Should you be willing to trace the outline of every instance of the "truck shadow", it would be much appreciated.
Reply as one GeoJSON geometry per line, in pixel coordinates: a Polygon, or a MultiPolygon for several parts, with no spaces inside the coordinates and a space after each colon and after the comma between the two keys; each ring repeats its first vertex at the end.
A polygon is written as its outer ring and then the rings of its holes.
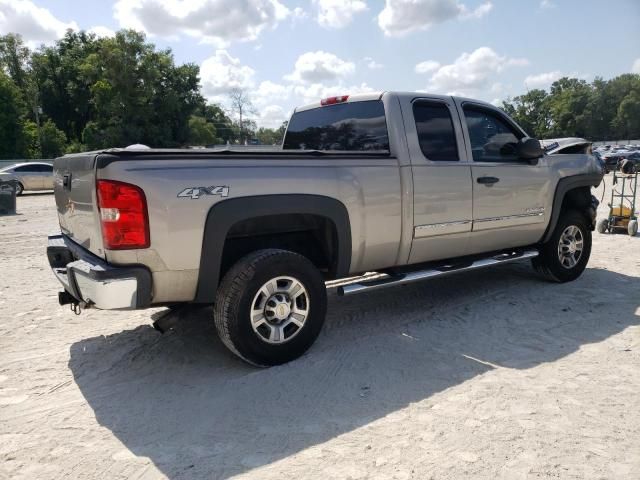
{"type": "Polygon", "coordinates": [[[545,283],[533,276],[528,265],[512,264],[490,270],[339,299],[332,292],[326,328],[313,349],[301,359],[283,366],[264,370],[251,368],[228,354],[215,335],[209,309],[194,310],[182,317],[176,329],[163,336],[148,326],[81,341],[72,345],[69,366],[76,382],[101,425],[109,429],[134,455],[147,457],[169,478],[225,478],[267,465],[362,426],[496,368],[526,369],[570,355],[586,344],[599,342],[640,321],[636,312],[640,298],[640,279],[600,269],[588,269],[578,281],[561,285],[545,283]]]}

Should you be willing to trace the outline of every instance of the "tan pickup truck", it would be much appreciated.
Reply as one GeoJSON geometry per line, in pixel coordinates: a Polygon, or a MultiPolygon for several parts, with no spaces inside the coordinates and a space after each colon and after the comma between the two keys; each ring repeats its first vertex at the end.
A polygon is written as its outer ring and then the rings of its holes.
{"type": "Polygon", "coordinates": [[[602,166],[589,154],[549,155],[499,108],[476,100],[419,93],[382,93],[333,97],[294,110],[280,151],[115,149],[63,156],[54,163],[55,193],[61,233],[49,238],[48,256],[53,271],[63,285],[59,303],[83,308],[132,309],[189,303],[214,304],[213,318],[224,344],[246,361],[263,366],[287,362],[306,352],[319,334],[327,311],[325,282],[374,271],[382,275],[339,287],[339,293],[346,295],[527,258],[549,279],[559,282],[574,280],[583,272],[589,258],[597,202],[589,190],[602,180],[602,166]]]}

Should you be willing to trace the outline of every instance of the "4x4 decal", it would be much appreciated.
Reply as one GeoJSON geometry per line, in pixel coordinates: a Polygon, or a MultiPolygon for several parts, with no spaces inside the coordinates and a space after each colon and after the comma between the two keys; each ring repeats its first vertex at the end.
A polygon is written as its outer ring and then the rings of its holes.
{"type": "Polygon", "coordinates": [[[219,195],[222,197],[227,197],[229,194],[229,186],[211,186],[209,187],[189,187],[185,189],[178,193],[177,197],[182,198],[198,199],[202,195],[219,195]]]}

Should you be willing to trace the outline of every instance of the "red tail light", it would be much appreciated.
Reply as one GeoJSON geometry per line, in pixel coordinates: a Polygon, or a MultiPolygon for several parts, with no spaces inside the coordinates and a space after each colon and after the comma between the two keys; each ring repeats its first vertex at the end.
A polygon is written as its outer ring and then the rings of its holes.
{"type": "Polygon", "coordinates": [[[106,180],[98,180],[97,186],[98,202],[100,214],[104,248],[113,250],[122,249],[133,249],[148,248],[150,244],[149,226],[146,199],[143,191],[137,186],[118,181],[106,180]]]}
{"type": "Polygon", "coordinates": [[[321,100],[321,105],[323,106],[336,104],[346,102],[350,96],[346,95],[342,95],[344,96],[339,96],[329,97],[321,100]]]}

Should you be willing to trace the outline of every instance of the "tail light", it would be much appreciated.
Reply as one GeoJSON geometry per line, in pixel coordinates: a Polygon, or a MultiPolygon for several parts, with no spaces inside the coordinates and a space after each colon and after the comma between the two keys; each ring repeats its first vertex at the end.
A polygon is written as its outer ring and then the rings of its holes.
{"type": "Polygon", "coordinates": [[[344,96],[339,96],[329,97],[321,100],[321,105],[324,106],[336,104],[341,103],[343,103],[347,101],[349,97],[348,95],[342,95],[344,96]]]}
{"type": "Polygon", "coordinates": [[[124,249],[135,249],[148,248],[150,244],[149,226],[146,199],[143,191],[137,186],[118,181],[106,180],[98,180],[97,184],[98,204],[100,215],[104,248],[113,250],[124,249]]]}

